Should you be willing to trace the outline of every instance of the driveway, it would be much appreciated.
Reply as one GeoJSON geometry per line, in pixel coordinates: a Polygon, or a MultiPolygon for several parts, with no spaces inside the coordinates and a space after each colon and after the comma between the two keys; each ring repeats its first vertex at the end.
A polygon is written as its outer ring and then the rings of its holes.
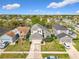
{"type": "Polygon", "coordinates": [[[0,56],[2,52],[4,52],[5,49],[0,49],[0,56]]]}
{"type": "Polygon", "coordinates": [[[29,55],[25,58],[28,59],[42,59],[41,50],[41,41],[39,40],[33,40],[31,46],[29,53],[29,55]]]}
{"type": "Polygon", "coordinates": [[[74,47],[71,43],[70,46],[71,48],[70,49],[66,49],[66,50],[70,57],[70,59],[79,59],[79,53],[74,47]]]}

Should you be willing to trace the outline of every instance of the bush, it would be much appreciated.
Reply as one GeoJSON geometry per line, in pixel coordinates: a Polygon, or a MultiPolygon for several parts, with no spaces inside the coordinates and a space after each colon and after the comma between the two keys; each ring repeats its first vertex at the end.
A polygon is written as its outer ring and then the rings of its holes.
{"type": "Polygon", "coordinates": [[[55,35],[51,35],[51,37],[47,36],[47,38],[43,40],[47,41],[45,42],[50,42],[54,40],[54,39],[58,39],[57,38],[55,35]]]}

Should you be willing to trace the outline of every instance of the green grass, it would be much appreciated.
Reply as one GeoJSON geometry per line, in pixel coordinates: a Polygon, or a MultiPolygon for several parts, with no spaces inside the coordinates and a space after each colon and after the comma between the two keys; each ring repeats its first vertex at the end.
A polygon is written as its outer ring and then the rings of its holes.
{"type": "Polygon", "coordinates": [[[79,52],[79,40],[73,40],[75,44],[74,46],[79,52]]]}
{"type": "Polygon", "coordinates": [[[24,40],[26,41],[24,42],[23,46],[20,46],[20,45],[16,43],[15,45],[10,45],[4,50],[7,51],[29,51],[30,47],[30,45],[29,41],[24,40]]]}
{"type": "Polygon", "coordinates": [[[1,53],[0,58],[6,58],[4,59],[9,58],[26,58],[27,54],[2,54],[1,53]]]}
{"type": "Polygon", "coordinates": [[[43,58],[50,56],[57,56],[58,58],[59,59],[69,59],[69,55],[65,54],[42,54],[43,58]]]}
{"type": "Polygon", "coordinates": [[[60,43],[56,40],[51,41],[53,42],[46,42],[44,46],[43,44],[41,49],[43,50],[41,51],[65,51],[65,49],[63,45],[59,44],[60,43]]]}

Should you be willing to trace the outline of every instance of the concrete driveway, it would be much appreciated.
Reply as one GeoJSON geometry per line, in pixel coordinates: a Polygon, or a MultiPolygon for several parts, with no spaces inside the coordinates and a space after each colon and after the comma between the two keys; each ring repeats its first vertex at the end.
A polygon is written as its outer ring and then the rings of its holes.
{"type": "Polygon", "coordinates": [[[70,59],[79,59],[79,53],[74,47],[71,43],[70,46],[71,48],[70,49],[66,49],[66,50],[70,57],[70,59]]]}
{"type": "Polygon", "coordinates": [[[31,46],[29,53],[29,55],[25,58],[28,59],[43,59],[41,55],[41,41],[39,40],[33,40],[31,46]]]}

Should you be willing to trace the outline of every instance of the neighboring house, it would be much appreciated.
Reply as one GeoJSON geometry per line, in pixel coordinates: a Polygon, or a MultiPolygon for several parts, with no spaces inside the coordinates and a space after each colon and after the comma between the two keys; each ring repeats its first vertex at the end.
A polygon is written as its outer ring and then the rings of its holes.
{"type": "Polygon", "coordinates": [[[55,22],[59,22],[62,21],[62,18],[55,18],[54,20],[55,22]]]}
{"type": "Polygon", "coordinates": [[[25,26],[19,26],[17,29],[19,33],[20,38],[23,38],[21,39],[26,38],[26,36],[29,31],[29,27],[25,26]]]}
{"type": "Polygon", "coordinates": [[[29,18],[26,19],[27,21],[31,21],[31,19],[29,18]]]}
{"type": "Polygon", "coordinates": [[[3,41],[1,42],[9,42],[11,44],[16,44],[14,43],[18,40],[19,36],[20,35],[13,33],[15,32],[10,31],[8,32],[3,35],[2,35],[0,39],[3,41]]]}
{"type": "Polygon", "coordinates": [[[62,33],[58,35],[57,34],[58,40],[59,38],[60,43],[72,43],[72,38],[67,35],[68,34],[62,33]]]}
{"type": "Polygon", "coordinates": [[[6,41],[12,44],[16,44],[14,43],[20,38],[21,39],[26,38],[26,36],[29,31],[29,27],[24,26],[20,26],[6,33],[0,37],[0,38],[2,42],[6,42],[6,41]]]}
{"type": "Polygon", "coordinates": [[[47,22],[51,22],[53,19],[54,18],[47,18],[47,22]]]}
{"type": "Polygon", "coordinates": [[[0,29],[0,36],[7,32],[8,30],[1,28],[0,29]]]}
{"type": "Polygon", "coordinates": [[[78,22],[75,26],[75,29],[78,30],[79,30],[79,24],[78,22]]]}
{"type": "Polygon", "coordinates": [[[75,32],[69,31],[68,35],[74,39],[75,38],[77,38],[77,34],[75,32]]]}
{"type": "Polygon", "coordinates": [[[39,24],[36,24],[32,26],[31,31],[31,35],[37,33],[41,34],[45,39],[47,36],[51,36],[51,34],[46,27],[43,26],[39,24]]]}
{"type": "Polygon", "coordinates": [[[79,28],[79,23],[77,23],[76,26],[77,27],[79,28]]]}
{"type": "Polygon", "coordinates": [[[62,25],[57,24],[52,27],[53,31],[54,34],[57,35],[63,33],[64,33],[68,34],[69,32],[69,31],[66,27],[62,25]]]}

